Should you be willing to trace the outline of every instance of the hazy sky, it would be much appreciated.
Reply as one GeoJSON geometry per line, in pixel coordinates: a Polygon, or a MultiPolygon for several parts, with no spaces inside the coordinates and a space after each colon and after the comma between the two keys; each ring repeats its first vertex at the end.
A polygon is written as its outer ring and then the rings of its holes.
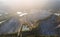
{"type": "Polygon", "coordinates": [[[19,10],[17,11],[22,10],[23,10],[23,11],[27,9],[27,10],[32,9],[38,8],[36,9],[40,8],[38,9],[46,7],[45,8],[47,7],[50,8],[53,8],[54,7],[56,3],[60,2],[59,0],[0,0],[0,8],[4,7],[2,8],[7,7],[11,8],[16,11],[19,10]]]}
{"type": "Polygon", "coordinates": [[[60,0],[0,0],[1,3],[0,4],[3,3],[5,5],[7,5],[14,8],[31,8],[42,7],[50,5],[48,6],[53,5],[54,5],[54,1],[56,3],[60,0]],[[47,4],[49,5],[46,5],[47,4]]]}
{"type": "Polygon", "coordinates": [[[41,7],[45,4],[46,4],[48,0],[0,0],[0,2],[4,3],[6,5],[10,6],[14,8],[32,8],[37,7],[41,7]]]}
{"type": "MultiPolygon", "coordinates": [[[[21,10],[23,11],[27,9],[28,10],[31,9],[31,10],[35,10],[36,7],[37,9],[39,8],[40,9],[40,8],[44,8],[44,7],[52,8],[55,7],[57,5],[57,6],[60,5],[59,2],[60,2],[60,0],[0,0],[0,10],[1,8],[6,8],[6,7],[9,7],[8,10],[9,8],[12,8],[13,10],[15,10],[15,11],[19,11],[19,10],[21,11],[21,10]],[[57,4],[58,4],[58,5],[57,4]]],[[[42,11],[41,13],[38,11],[38,12],[36,12],[38,16],[39,16],[38,14],[42,14],[42,12],[43,12],[44,16],[42,15],[41,16],[45,17],[45,15],[47,16],[46,14],[47,12],[44,12],[42,11]],[[45,13],[45,14],[44,14],[45,13]]],[[[29,11],[30,13],[31,11],[29,11]]],[[[34,11],[32,11],[34,13],[34,11]]],[[[50,13],[47,13],[50,14],[50,13]]],[[[5,9],[6,10],[6,9],[5,9]]],[[[34,15],[34,14],[33,15],[34,15]]]]}

